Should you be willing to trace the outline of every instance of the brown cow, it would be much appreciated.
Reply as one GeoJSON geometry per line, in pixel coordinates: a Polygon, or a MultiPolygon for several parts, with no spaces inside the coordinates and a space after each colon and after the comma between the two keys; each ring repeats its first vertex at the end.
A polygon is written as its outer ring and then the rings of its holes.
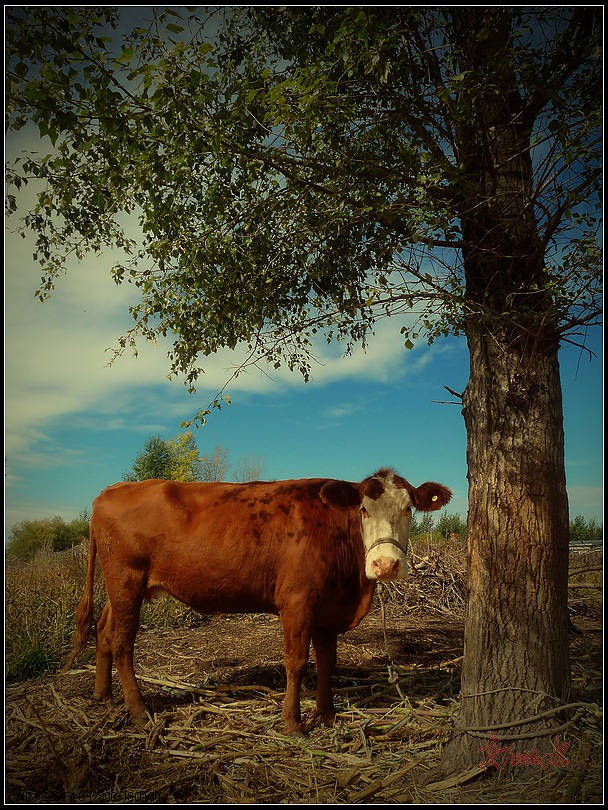
{"type": "Polygon", "coordinates": [[[312,640],[315,652],[318,678],[317,709],[323,721],[331,726],[335,715],[331,679],[336,660],[337,634],[357,626],[370,608],[376,581],[404,578],[407,572],[406,553],[412,508],[427,511],[437,510],[449,502],[452,493],[440,484],[426,483],[417,488],[387,468],[357,484],[327,478],[241,484],[215,483],[184,483],[162,480],[115,484],[102,492],[94,501],[90,527],[90,547],[85,592],[76,612],[75,646],[65,671],[84,648],[92,627],[95,559],[98,554],[109,598],[96,625],[96,698],[110,700],[112,661],[118,670],[127,707],[134,722],[146,720],[145,706],[133,670],[133,653],[142,602],[167,593],[202,613],[273,613],[281,616],[284,635],[284,657],[287,679],[283,716],[287,732],[301,731],[300,690],[312,640]]]}

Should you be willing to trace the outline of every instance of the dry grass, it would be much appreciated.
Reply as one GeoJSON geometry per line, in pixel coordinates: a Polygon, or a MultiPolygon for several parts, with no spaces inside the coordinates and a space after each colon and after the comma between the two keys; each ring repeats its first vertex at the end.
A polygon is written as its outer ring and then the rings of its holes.
{"type": "MultiPolygon", "coordinates": [[[[46,671],[59,668],[71,647],[74,630],[74,610],[82,595],[86,572],[87,545],[64,553],[40,552],[31,562],[11,561],[7,563],[5,575],[5,655],[7,680],[13,682],[37,676],[46,671]]],[[[171,628],[196,626],[207,620],[174,599],[152,601],[142,607],[142,627],[171,628]]],[[[102,578],[97,575],[94,592],[96,617],[107,600],[102,578]]]]}
{"type": "Polygon", "coordinates": [[[280,622],[275,616],[218,617],[188,629],[147,625],[136,642],[137,669],[151,720],[142,729],[130,726],[116,677],[114,705],[101,705],[92,700],[94,669],[87,663],[61,677],[49,675],[7,686],[6,721],[6,800],[33,803],[75,801],[88,803],[199,802],[209,803],[372,804],[415,803],[426,804],[600,802],[602,797],[602,738],[598,704],[601,698],[601,603],[598,590],[577,589],[576,600],[585,596],[586,604],[574,606],[572,645],[574,697],[587,707],[560,737],[569,744],[569,767],[515,767],[481,780],[476,761],[458,783],[425,784],[438,762],[458,707],[459,661],[462,651],[464,564],[430,548],[418,548],[412,582],[390,588],[382,605],[378,598],[363,625],[340,638],[335,688],[338,717],[334,729],[317,726],[314,717],[314,668],[305,683],[302,704],[308,731],[304,738],[282,735],[280,713],[284,687],[280,622]],[[387,663],[393,662],[399,681],[390,684],[387,663]],[[387,628],[385,635],[381,613],[385,612],[387,628]]]}

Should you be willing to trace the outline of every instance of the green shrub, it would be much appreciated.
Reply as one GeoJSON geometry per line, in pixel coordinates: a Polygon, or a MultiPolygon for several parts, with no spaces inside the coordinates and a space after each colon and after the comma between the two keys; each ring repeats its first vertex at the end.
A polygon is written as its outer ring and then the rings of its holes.
{"type": "Polygon", "coordinates": [[[441,534],[438,530],[422,532],[410,535],[410,545],[414,555],[423,556],[433,550],[444,550],[448,553],[461,554],[466,556],[467,551],[465,538],[461,535],[459,538],[447,537],[441,534]]]}
{"type": "Polygon", "coordinates": [[[41,676],[43,673],[56,667],[57,661],[53,651],[45,648],[36,643],[34,646],[26,647],[23,650],[13,649],[11,659],[7,671],[6,677],[8,682],[21,681],[41,676]]]}
{"type": "Polygon", "coordinates": [[[603,537],[603,526],[597,523],[595,519],[591,519],[587,521],[584,517],[579,515],[569,522],[570,536],[570,543],[573,545],[580,545],[601,544],[603,537]]]}
{"type": "Polygon", "coordinates": [[[80,517],[67,523],[59,516],[35,520],[25,520],[15,524],[10,532],[6,553],[8,559],[27,560],[33,559],[37,554],[54,551],[62,551],[70,548],[78,544],[89,535],[89,515],[85,510],[80,517]]]}

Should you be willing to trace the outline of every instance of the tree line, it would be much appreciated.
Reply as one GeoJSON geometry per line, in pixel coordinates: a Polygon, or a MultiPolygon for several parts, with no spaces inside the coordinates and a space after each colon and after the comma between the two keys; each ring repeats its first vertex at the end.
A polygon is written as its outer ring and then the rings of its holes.
{"type": "Polygon", "coordinates": [[[89,533],[90,512],[83,511],[79,517],[69,522],[57,515],[36,520],[24,520],[13,525],[9,537],[6,552],[7,559],[26,560],[32,559],[38,554],[45,551],[60,552],[79,544],[89,533]]]}

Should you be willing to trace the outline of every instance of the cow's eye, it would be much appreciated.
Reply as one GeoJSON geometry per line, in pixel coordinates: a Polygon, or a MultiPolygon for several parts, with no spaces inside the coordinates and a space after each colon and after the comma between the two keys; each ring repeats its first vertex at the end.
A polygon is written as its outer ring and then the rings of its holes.
{"type": "Polygon", "coordinates": [[[367,518],[369,518],[369,513],[365,507],[361,505],[360,510],[362,517],[367,518]]]}

